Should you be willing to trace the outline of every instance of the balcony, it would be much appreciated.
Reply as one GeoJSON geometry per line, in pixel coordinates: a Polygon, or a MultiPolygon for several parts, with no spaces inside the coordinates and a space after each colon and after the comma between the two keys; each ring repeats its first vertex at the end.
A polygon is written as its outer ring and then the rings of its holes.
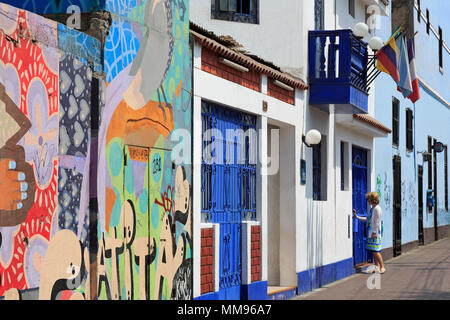
{"type": "Polygon", "coordinates": [[[339,30],[335,31],[309,31],[309,74],[310,96],[310,104],[323,110],[329,112],[329,105],[335,105],[335,112],[349,114],[364,114],[368,112],[368,87],[367,83],[368,59],[368,47],[366,42],[355,37],[351,30],[339,30]]]}

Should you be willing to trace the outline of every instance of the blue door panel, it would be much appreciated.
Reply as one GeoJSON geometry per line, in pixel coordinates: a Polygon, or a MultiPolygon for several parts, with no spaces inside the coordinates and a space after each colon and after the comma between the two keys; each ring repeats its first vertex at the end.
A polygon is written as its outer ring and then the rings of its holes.
{"type": "Polygon", "coordinates": [[[249,150],[247,140],[243,141],[243,133],[250,128],[256,129],[256,118],[239,112],[203,102],[202,109],[203,147],[214,141],[222,146],[224,155],[213,154],[217,161],[212,163],[203,157],[202,168],[202,221],[220,224],[219,263],[219,294],[221,298],[229,300],[240,299],[242,270],[241,265],[241,246],[242,222],[249,217],[253,220],[256,216],[256,163],[250,163],[248,154],[249,150]],[[204,130],[215,129],[221,132],[222,137],[208,137],[204,130]],[[231,130],[238,134],[228,136],[231,130]]]}
{"type": "MultiPolygon", "coordinates": [[[[352,173],[353,179],[352,183],[353,189],[352,199],[353,207],[357,212],[360,217],[367,217],[367,203],[364,195],[367,193],[367,151],[353,146],[352,155],[352,173]]],[[[368,260],[366,248],[366,222],[360,221],[353,217],[353,256],[355,265],[365,262],[368,260]]]]}

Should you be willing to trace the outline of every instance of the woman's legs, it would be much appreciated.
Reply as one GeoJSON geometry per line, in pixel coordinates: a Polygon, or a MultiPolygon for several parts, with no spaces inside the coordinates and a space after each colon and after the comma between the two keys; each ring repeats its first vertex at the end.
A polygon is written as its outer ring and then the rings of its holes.
{"type": "Polygon", "coordinates": [[[380,252],[373,252],[373,254],[375,262],[376,265],[379,266],[380,270],[381,273],[385,272],[385,270],[383,260],[380,252]]]}

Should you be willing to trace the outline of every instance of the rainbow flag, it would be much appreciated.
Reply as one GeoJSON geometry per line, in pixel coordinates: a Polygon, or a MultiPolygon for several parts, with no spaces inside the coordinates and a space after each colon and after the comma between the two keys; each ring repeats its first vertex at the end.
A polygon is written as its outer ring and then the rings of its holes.
{"type": "Polygon", "coordinates": [[[390,75],[394,80],[397,84],[400,80],[400,76],[398,66],[398,49],[396,43],[396,35],[398,31],[391,36],[391,37],[381,49],[377,51],[376,55],[377,59],[377,69],[390,75]]]}

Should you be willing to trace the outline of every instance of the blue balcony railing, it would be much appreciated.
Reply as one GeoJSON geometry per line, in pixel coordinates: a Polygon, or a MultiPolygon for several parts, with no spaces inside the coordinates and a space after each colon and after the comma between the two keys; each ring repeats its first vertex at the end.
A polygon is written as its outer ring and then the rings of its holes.
{"type": "Polygon", "coordinates": [[[319,107],[327,109],[329,104],[334,104],[337,113],[367,113],[368,109],[368,89],[367,80],[368,48],[367,43],[354,36],[352,30],[339,30],[335,31],[309,31],[309,73],[310,95],[310,103],[319,107]]]}

